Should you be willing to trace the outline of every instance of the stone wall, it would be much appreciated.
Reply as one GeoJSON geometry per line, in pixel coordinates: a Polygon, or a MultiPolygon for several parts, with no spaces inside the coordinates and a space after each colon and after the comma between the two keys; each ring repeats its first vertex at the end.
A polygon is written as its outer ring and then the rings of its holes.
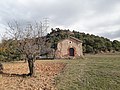
{"type": "Polygon", "coordinates": [[[57,46],[57,49],[55,54],[56,58],[76,58],[83,57],[82,47],[82,43],[72,39],[66,39],[61,41],[60,41],[57,46]],[[69,54],[69,50],[70,48],[74,48],[74,57],[71,57],[69,54]]]}

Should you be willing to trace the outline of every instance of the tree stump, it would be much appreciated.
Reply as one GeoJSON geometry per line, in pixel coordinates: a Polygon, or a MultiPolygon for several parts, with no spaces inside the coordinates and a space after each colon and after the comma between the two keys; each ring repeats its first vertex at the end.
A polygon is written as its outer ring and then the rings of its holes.
{"type": "Polygon", "coordinates": [[[0,62],[0,73],[4,72],[3,71],[3,66],[0,62]]]}

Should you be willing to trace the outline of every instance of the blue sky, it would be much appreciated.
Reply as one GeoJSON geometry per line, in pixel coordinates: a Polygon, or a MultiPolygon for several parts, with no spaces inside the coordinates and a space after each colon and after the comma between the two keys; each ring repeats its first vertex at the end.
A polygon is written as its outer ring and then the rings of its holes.
{"type": "Polygon", "coordinates": [[[25,23],[25,22],[37,20],[35,21],[40,21],[44,18],[49,18],[49,24],[50,28],[56,28],[56,27],[64,29],[76,30],[82,32],[93,34],[106,37],[112,40],[116,40],[114,39],[120,40],[120,0],[0,0],[0,36],[3,36],[6,28],[9,21],[15,20],[23,24],[25,23]]]}

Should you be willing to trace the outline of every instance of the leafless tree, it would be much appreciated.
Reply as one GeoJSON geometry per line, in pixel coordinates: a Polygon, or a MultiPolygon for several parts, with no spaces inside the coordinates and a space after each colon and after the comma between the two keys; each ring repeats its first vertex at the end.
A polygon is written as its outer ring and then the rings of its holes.
{"type": "Polygon", "coordinates": [[[47,25],[45,29],[45,23],[44,25],[41,21],[40,23],[36,22],[34,24],[32,23],[27,23],[27,25],[22,26],[16,21],[12,22],[14,23],[10,23],[9,21],[7,31],[7,35],[9,38],[10,39],[15,42],[17,48],[20,53],[25,55],[27,59],[29,68],[29,74],[27,75],[32,76],[36,75],[35,74],[35,71],[34,60],[37,54],[38,56],[40,53],[40,51],[43,45],[44,45],[44,41],[42,40],[45,40],[41,37],[43,37],[43,31],[44,33],[43,26],[44,26],[45,31],[48,27],[47,25]]]}

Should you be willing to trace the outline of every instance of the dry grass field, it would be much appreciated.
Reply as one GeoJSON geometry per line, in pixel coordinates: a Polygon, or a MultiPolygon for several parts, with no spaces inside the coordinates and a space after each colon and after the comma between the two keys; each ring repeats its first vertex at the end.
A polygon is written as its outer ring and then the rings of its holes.
{"type": "Polygon", "coordinates": [[[86,55],[85,59],[69,60],[39,60],[35,62],[36,70],[36,76],[34,77],[27,77],[24,75],[22,74],[27,74],[28,72],[27,63],[22,62],[4,63],[3,62],[4,67],[3,74],[0,74],[0,90],[120,90],[120,56],[119,54],[113,55],[86,55]]]}
{"type": "Polygon", "coordinates": [[[3,73],[4,74],[0,74],[0,90],[55,90],[55,84],[54,77],[62,71],[65,66],[65,63],[53,61],[36,61],[35,63],[36,69],[35,67],[36,71],[36,76],[34,77],[28,77],[24,75],[28,73],[28,70],[27,63],[21,62],[5,63],[3,63],[4,68],[3,73]]]}

